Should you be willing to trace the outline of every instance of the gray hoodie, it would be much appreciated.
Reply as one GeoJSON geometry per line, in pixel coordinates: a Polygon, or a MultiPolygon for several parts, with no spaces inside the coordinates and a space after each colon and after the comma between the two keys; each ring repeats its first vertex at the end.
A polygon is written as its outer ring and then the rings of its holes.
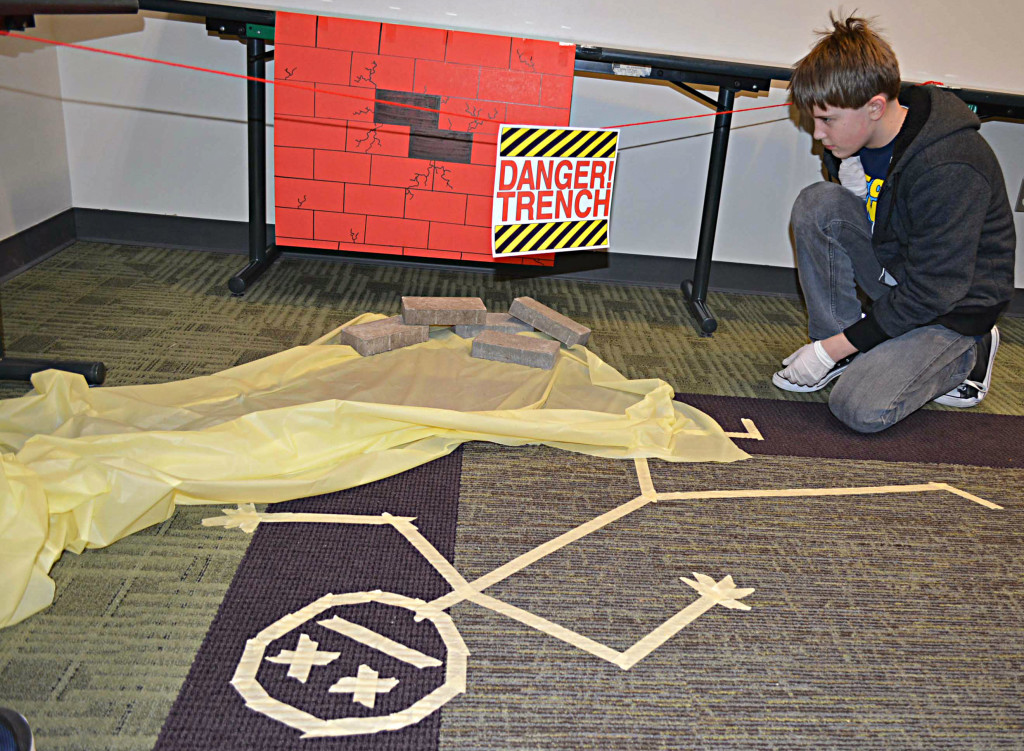
{"type": "MultiPolygon", "coordinates": [[[[898,282],[873,304],[866,317],[844,331],[851,343],[862,351],[921,326],[940,324],[965,335],[977,336],[988,332],[1013,295],[1016,234],[1003,176],[995,155],[979,133],[980,121],[956,95],[929,85],[904,89],[899,101],[910,109],[895,142],[893,156],[877,205],[872,243],[879,262],[898,282]]],[[[838,179],[839,160],[826,151],[825,162],[831,178],[838,179]]]]}

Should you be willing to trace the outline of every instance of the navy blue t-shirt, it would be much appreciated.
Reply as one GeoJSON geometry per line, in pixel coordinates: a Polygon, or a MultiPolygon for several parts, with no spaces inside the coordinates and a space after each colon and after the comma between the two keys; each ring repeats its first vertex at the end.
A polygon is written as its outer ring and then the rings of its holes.
{"type": "Polygon", "coordinates": [[[884,146],[875,149],[864,147],[858,152],[865,175],[868,190],[865,199],[868,216],[873,225],[875,218],[877,200],[885,180],[894,149],[895,138],[884,146]]]}

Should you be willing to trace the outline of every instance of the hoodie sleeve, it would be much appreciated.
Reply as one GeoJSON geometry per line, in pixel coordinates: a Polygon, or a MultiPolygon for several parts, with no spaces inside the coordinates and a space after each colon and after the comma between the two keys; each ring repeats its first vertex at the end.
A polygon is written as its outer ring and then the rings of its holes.
{"type": "Polygon", "coordinates": [[[931,323],[939,316],[955,308],[968,292],[973,280],[978,249],[990,194],[990,187],[982,174],[969,165],[948,163],[933,168],[921,175],[909,189],[905,223],[908,228],[908,243],[904,250],[906,257],[903,279],[874,303],[867,316],[844,331],[850,342],[861,351],[866,351],[886,340],[931,323]]]}

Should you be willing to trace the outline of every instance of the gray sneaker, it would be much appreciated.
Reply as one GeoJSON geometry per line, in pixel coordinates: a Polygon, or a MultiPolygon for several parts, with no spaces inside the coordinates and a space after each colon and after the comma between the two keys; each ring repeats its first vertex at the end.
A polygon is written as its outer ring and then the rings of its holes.
{"type": "Polygon", "coordinates": [[[1000,341],[999,329],[995,325],[990,332],[982,337],[976,345],[977,351],[977,359],[974,367],[966,380],[958,386],[945,394],[933,400],[937,403],[953,407],[966,408],[975,406],[984,399],[990,388],[994,362],[1000,341]]]}

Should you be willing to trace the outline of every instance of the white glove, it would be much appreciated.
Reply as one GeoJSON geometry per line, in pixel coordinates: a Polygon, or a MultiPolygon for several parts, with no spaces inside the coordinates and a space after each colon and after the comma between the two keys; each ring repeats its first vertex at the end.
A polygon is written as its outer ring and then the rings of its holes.
{"type": "Polygon", "coordinates": [[[866,197],[867,193],[867,186],[865,173],[860,159],[857,155],[843,160],[842,161],[839,168],[839,178],[841,185],[862,199],[866,197]]]}
{"type": "Polygon", "coordinates": [[[783,378],[794,384],[807,387],[815,384],[822,380],[829,371],[837,364],[826,352],[820,341],[816,341],[810,344],[805,345],[783,360],[782,364],[786,367],[778,374],[783,378]]]}

